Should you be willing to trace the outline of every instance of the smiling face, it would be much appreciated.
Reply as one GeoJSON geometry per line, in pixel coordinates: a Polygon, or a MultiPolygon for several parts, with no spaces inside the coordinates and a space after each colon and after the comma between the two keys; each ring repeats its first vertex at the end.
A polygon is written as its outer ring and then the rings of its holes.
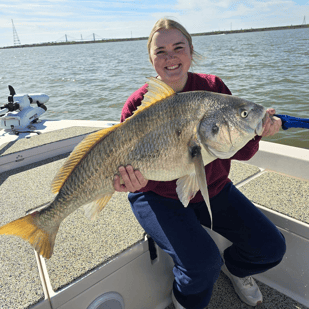
{"type": "Polygon", "coordinates": [[[161,29],[154,33],[150,47],[150,59],[160,79],[173,88],[176,92],[182,90],[186,83],[188,75],[187,74],[192,62],[192,55],[191,53],[192,47],[190,48],[188,41],[184,35],[177,29],[172,28],[170,29],[161,29]]]}

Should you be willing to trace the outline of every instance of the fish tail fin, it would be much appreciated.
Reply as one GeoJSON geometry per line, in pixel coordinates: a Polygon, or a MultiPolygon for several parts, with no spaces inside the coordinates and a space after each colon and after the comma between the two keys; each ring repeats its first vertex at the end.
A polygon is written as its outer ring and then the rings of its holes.
{"type": "Polygon", "coordinates": [[[32,245],[37,252],[45,258],[49,259],[52,255],[55,242],[56,235],[59,227],[53,228],[53,232],[49,232],[38,227],[35,221],[36,213],[33,213],[21,218],[20,218],[5,225],[0,228],[0,234],[9,235],[13,235],[18,236],[27,241],[32,245]]]}

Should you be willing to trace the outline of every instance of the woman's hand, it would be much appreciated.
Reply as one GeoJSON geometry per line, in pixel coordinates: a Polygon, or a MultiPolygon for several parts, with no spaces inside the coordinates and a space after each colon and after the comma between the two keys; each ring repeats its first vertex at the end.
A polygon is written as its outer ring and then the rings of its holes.
{"type": "Polygon", "coordinates": [[[266,113],[266,119],[263,126],[264,128],[262,135],[262,137],[271,136],[277,133],[280,129],[282,125],[282,123],[281,119],[275,116],[272,116],[276,113],[274,108],[269,108],[271,109],[267,109],[266,113]]]}
{"type": "Polygon", "coordinates": [[[119,172],[121,176],[115,175],[114,180],[114,187],[116,191],[121,192],[134,192],[139,190],[147,185],[148,181],[149,180],[145,179],[139,170],[134,170],[132,166],[128,164],[125,168],[124,166],[119,167],[119,172]],[[121,184],[120,181],[121,177],[124,183],[125,184],[121,184]]]}

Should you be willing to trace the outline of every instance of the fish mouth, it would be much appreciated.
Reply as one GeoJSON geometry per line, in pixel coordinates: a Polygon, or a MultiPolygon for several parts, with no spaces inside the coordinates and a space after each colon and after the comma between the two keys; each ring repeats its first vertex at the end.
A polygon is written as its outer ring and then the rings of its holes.
{"type": "Polygon", "coordinates": [[[259,123],[258,124],[255,130],[255,134],[259,136],[261,136],[263,132],[264,128],[264,125],[268,116],[267,112],[266,114],[266,109],[263,117],[259,123]]]}
{"type": "Polygon", "coordinates": [[[255,130],[255,134],[259,136],[261,136],[264,128],[263,127],[263,120],[261,120],[258,124],[255,130]]]}
{"type": "Polygon", "coordinates": [[[262,119],[262,125],[264,126],[265,123],[268,117],[268,115],[265,110],[265,113],[262,119]]]}

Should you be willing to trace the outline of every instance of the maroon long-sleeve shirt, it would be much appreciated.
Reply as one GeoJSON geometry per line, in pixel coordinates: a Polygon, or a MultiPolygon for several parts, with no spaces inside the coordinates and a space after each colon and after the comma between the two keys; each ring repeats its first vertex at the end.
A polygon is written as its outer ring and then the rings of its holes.
{"type": "MultiPolygon", "coordinates": [[[[259,143],[261,137],[257,136],[250,141],[230,159],[217,159],[205,166],[205,170],[210,198],[218,194],[227,183],[231,181],[228,177],[230,169],[231,161],[232,159],[241,160],[248,160],[258,151],[259,143]]],[[[199,90],[203,90],[227,94],[231,94],[230,90],[226,86],[221,79],[214,75],[191,73],[189,71],[187,83],[182,91],[183,92],[199,90]]],[[[174,199],[179,199],[176,190],[176,180],[164,182],[154,181],[149,180],[147,185],[138,192],[143,192],[152,191],[159,195],[174,199]]],[[[144,94],[147,92],[147,84],[146,84],[133,93],[127,100],[123,107],[121,115],[121,122],[132,115],[132,114],[142,102],[144,94]]],[[[191,203],[196,203],[202,201],[203,198],[199,190],[191,201],[191,203]]]]}

